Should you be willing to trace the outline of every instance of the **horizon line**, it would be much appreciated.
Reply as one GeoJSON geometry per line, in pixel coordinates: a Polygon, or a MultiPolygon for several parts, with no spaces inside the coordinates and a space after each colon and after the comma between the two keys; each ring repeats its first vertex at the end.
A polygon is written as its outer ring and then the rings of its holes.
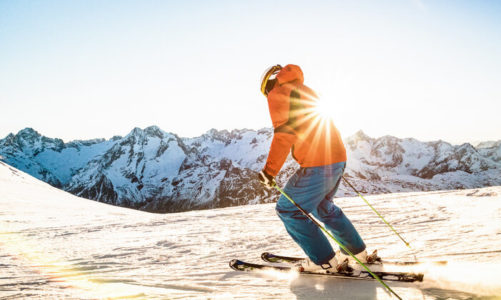
{"type": "MultiPolygon", "coordinates": [[[[127,134],[123,135],[116,134],[108,138],[103,137],[99,137],[87,139],[77,139],[67,140],[57,137],[50,137],[40,132],[32,127],[26,127],[20,130],[16,133],[11,132],[1,139],[0,140],[4,140],[11,135],[16,136],[22,132],[27,130],[31,130],[35,132],[39,135],[51,139],[57,139],[62,140],[64,144],[68,144],[78,142],[84,142],[98,140],[102,140],[107,141],[116,138],[123,138],[130,134],[137,129],[144,131],[150,128],[155,127],[164,132],[170,134],[172,134],[182,139],[190,139],[202,137],[204,135],[208,134],[213,131],[220,132],[226,132],[231,133],[235,131],[252,131],[256,132],[268,129],[272,130],[272,127],[263,127],[258,129],[246,128],[221,129],[211,128],[199,135],[195,136],[181,136],[174,132],[164,130],[156,125],[150,125],[143,128],[136,126],[131,129],[127,134]]],[[[454,143],[443,139],[431,140],[422,140],[412,137],[401,137],[389,134],[383,135],[376,137],[371,136],[365,133],[364,129],[359,129],[353,134],[345,136],[343,140],[347,139],[356,135],[363,135],[371,139],[377,140],[382,138],[389,137],[407,141],[409,139],[424,143],[443,142],[456,146],[460,146],[466,144],[468,144],[476,148],[483,143],[494,142],[501,142],[501,138],[497,140],[488,140],[478,141],[475,143],[470,142],[454,143]]]]}

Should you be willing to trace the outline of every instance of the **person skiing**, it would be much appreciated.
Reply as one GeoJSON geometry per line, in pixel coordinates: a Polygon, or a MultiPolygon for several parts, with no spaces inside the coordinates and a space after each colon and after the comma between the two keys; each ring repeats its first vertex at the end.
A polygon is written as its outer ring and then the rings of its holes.
{"type": "MultiPolygon", "coordinates": [[[[365,244],[356,229],[340,208],[333,203],[332,199],[337,190],[346,166],[346,151],[339,132],[332,121],[321,117],[316,110],[317,98],[313,90],[303,84],[304,80],[302,71],[298,65],[289,64],[283,68],[279,65],[272,66],[265,71],[261,81],[261,92],[267,97],[274,133],[267,160],[263,169],[258,175],[259,180],[267,189],[276,186],[275,179],[290,152],[300,167],[287,182],[284,191],[305,210],[324,223],[326,228],[364,264],[368,259],[365,244]]],[[[287,231],[293,239],[303,250],[308,257],[297,267],[304,271],[340,272],[350,256],[341,249],[337,256],[328,240],[319,228],[310,220],[292,203],[282,194],[276,205],[276,212],[284,224],[287,231]]]]}

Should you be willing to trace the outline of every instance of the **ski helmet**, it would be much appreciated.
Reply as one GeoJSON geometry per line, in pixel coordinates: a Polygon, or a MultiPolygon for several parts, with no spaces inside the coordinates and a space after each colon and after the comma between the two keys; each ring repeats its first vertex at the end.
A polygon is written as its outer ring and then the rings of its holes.
{"type": "Polygon", "coordinates": [[[261,79],[261,91],[266,97],[271,89],[276,79],[276,76],[282,68],[282,66],[278,64],[273,66],[266,69],[261,79]]]}

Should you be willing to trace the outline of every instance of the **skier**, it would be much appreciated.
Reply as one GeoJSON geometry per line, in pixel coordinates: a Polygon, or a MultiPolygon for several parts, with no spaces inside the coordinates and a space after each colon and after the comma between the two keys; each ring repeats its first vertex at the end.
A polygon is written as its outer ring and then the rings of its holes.
{"type": "MultiPolygon", "coordinates": [[[[356,229],[340,208],[331,201],[338,188],[346,165],[346,151],[339,133],[332,121],[322,118],[315,109],[316,97],[315,92],[303,84],[303,74],[299,66],[290,64],[283,67],[277,65],[266,69],[261,82],[261,92],[267,97],[269,109],[274,129],[274,134],[265,167],[258,175],[259,181],[268,188],[272,188],[276,183],[274,177],[278,174],[288,155],[292,151],[293,158],[300,164],[300,168],[288,181],[284,190],[295,202],[325,224],[326,228],[362,262],[366,263],[368,259],[365,244],[356,229]]],[[[336,254],[328,240],[318,227],[301,212],[298,208],[282,195],[276,205],[276,211],[293,240],[304,250],[308,258],[298,265],[299,269],[305,271],[318,271],[337,272],[342,271],[349,257],[342,249],[336,254]]]]}

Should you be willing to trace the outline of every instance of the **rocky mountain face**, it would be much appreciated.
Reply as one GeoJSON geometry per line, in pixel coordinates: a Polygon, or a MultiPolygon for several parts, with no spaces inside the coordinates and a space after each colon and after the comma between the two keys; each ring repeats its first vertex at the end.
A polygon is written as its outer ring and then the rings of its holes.
{"type": "MultiPolygon", "coordinates": [[[[10,134],[0,141],[0,159],[15,167],[55,186],[82,197],[122,206],[157,212],[171,212],[270,202],[277,200],[277,192],[264,190],[256,180],[256,173],[264,167],[273,133],[271,129],[222,131],[212,130],[197,138],[181,138],[174,134],[163,131],[154,125],[144,129],[136,128],[124,137],[114,137],[108,140],[99,139],[66,143],[59,139],[53,139],[42,136],[33,129],[27,128],[14,135],[10,134]]],[[[377,193],[469,188],[501,185],[501,141],[481,143],[477,147],[467,144],[456,146],[442,141],[430,142],[421,142],[414,139],[403,139],[387,136],[375,139],[359,132],[345,140],[349,158],[345,177],[364,193],[377,193]]],[[[299,166],[289,157],[277,179],[282,186],[287,179],[299,166]]],[[[342,185],[338,195],[354,194],[348,188],[342,185]]]]}
{"type": "Polygon", "coordinates": [[[345,140],[348,153],[348,168],[345,176],[355,182],[367,193],[377,193],[434,190],[443,189],[459,189],[498,185],[501,183],[501,162],[496,154],[501,150],[501,142],[493,143],[475,148],[471,144],[453,145],[443,141],[423,142],[413,139],[400,139],[390,136],[386,136],[376,139],[368,137],[361,131],[345,140]]]}
{"type": "Polygon", "coordinates": [[[60,139],[53,139],[42,136],[37,132],[30,128],[26,128],[15,134],[10,134],[5,138],[0,140],[0,154],[5,162],[23,171],[56,187],[63,187],[68,183],[78,170],[82,168],[93,158],[99,153],[105,151],[109,148],[120,138],[116,137],[109,140],[99,139],[84,141],[74,141],[69,143],[65,143],[60,139]]]}

